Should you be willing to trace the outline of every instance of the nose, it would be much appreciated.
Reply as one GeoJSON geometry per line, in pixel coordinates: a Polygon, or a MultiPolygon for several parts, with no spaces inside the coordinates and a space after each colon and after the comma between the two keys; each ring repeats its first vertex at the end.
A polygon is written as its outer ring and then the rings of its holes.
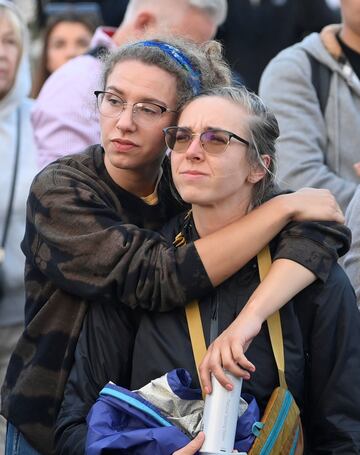
{"type": "Polygon", "coordinates": [[[134,121],[133,106],[131,105],[127,105],[125,104],[117,120],[116,124],[116,128],[122,131],[134,131],[136,128],[136,124],[134,121]]]}
{"type": "Polygon", "coordinates": [[[197,135],[193,135],[192,140],[186,150],[185,154],[187,159],[199,161],[204,159],[204,151],[201,145],[200,140],[200,136],[196,134],[197,135]]]}
{"type": "Polygon", "coordinates": [[[69,45],[65,51],[66,59],[69,60],[78,56],[80,52],[79,51],[77,46],[75,45],[69,45]]]}
{"type": "Polygon", "coordinates": [[[5,47],[0,39],[0,56],[2,57],[6,57],[6,52],[5,47]]]}

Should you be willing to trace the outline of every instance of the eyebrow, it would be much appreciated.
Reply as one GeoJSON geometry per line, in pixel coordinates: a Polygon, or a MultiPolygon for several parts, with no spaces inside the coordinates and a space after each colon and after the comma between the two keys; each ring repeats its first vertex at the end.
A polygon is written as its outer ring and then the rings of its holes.
{"type": "MultiPolygon", "coordinates": [[[[205,131],[217,130],[221,130],[223,131],[227,130],[222,127],[218,126],[213,126],[207,125],[202,128],[203,133],[205,131]]],[[[193,129],[189,126],[185,126],[177,125],[181,128],[189,129],[189,130],[193,131],[193,129]]]]}
{"type": "Polygon", "coordinates": [[[11,29],[7,30],[6,30],[3,35],[3,36],[8,37],[17,37],[17,35],[15,31],[13,30],[9,30],[11,29]]]}
{"type": "MultiPolygon", "coordinates": [[[[167,104],[165,102],[155,98],[145,97],[140,97],[141,101],[137,101],[140,102],[147,102],[157,104],[162,106],[167,107],[167,104]]],[[[106,91],[116,92],[115,95],[117,95],[122,98],[125,98],[125,95],[123,91],[113,86],[107,86],[106,89],[106,91]]]]}

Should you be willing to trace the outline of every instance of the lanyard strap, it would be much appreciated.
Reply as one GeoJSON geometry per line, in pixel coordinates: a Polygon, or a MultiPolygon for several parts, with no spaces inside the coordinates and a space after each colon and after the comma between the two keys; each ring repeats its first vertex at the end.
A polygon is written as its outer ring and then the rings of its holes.
{"type": "Polygon", "coordinates": [[[204,398],[204,392],[199,372],[199,366],[205,355],[207,350],[205,340],[203,329],[198,301],[194,299],[190,304],[186,305],[185,309],[189,332],[194,357],[198,376],[203,396],[204,398]]]}
{"type": "MultiPolygon", "coordinates": [[[[287,388],[285,377],[285,370],[284,349],[280,315],[279,311],[275,311],[267,320],[270,338],[272,347],[278,371],[280,387],[287,388]]],[[[271,255],[268,245],[257,255],[260,280],[263,281],[271,266],[271,255]]]]}
{"type": "MultiPolygon", "coordinates": [[[[206,346],[198,301],[194,300],[185,307],[187,322],[195,361],[200,384],[202,386],[198,368],[206,353],[206,346]]],[[[287,388],[285,377],[284,349],[280,315],[277,311],[267,319],[268,328],[272,347],[278,371],[280,387],[287,388]]],[[[271,257],[269,248],[267,245],[257,256],[260,280],[262,281],[267,274],[271,266],[271,257]]],[[[203,396],[204,392],[202,388],[203,396]]]]}
{"type": "Polygon", "coordinates": [[[10,194],[6,213],[4,226],[1,244],[0,249],[0,263],[4,261],[5,253],[5,245],[7,238],[13,206],[16,182],[17,178],[18,166],[20,150],[20,131],[21,127],[20,108],[18,108],[16,112],[16,129],[17,127],[16,135],[15,158],[14,163],[11,183],[10,194]]]}

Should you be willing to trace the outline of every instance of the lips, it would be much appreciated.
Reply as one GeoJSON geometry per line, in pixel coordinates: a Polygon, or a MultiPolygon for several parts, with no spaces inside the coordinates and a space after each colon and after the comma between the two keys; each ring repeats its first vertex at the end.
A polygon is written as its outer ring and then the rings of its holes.
{"type": "Polygon", "coordinates": [[[115,150],[121,152],[125,152],[130,150],[134,148],[134,147],[138,147],[138,145],[131,141],[123,139],[117,138],[116,139],[112,139],[110,142],[114,145],[115,150]]]}
{"type": "Polygon", "coordinates": [[[205,176],[208,174],[195,170],[186,170],[179,173],[182,175],[195,176],[205,176]]]}

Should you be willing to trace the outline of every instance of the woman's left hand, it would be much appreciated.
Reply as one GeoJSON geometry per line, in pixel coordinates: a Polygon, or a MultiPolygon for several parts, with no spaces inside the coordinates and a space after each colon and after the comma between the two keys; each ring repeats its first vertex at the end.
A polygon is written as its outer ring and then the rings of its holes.
{"type": "Polygon", "coordinates": [[[212,389],[211,384],[211,373],[215,376],[222,386],[229,390],[232,390],[232,385],[230,380],[225,374],[223,368],[236,376],[246,379],[250,379],[250,373],[255,371],[255,366],[246,358],[245,353],[254,337],[259,333],[263,321],[257,318],[255,314],[252,314],[244,308],[238,316],[228,328],[210,345],[206,354],[199,367],[200,376],[205,393],[211,393],[212,389]]]}

